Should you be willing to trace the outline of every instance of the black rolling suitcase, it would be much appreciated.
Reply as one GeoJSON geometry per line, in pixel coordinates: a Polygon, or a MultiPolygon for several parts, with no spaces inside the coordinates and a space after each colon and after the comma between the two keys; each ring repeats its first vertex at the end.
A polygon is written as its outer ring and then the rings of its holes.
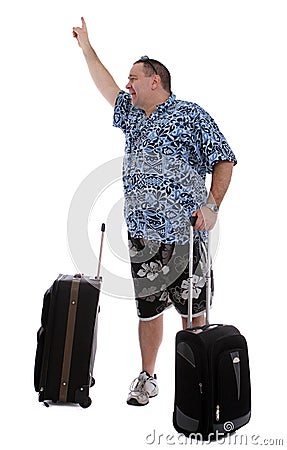
{"type": "MultiPolygon", "coordinates": [[[[189,289],[189,306],[188,329],[177,332],[176,339],[175,372],[175,396],[173,416],[173,425],[178,432],[190,437],[202,440],[218,440],[228,433],[233,432],[249,422],[251,414],[251,396],[249,362],[247,344],[245,339],[236,327],[229,325],[209,324],[209,312],[211,292],[210,279],[211,262],[210,251],[211,247],[209,234],[209,242],[206,257],[207,268],[206,272],[207,292],[206,325],[202,327],[192,328],[192,288],[189,289]]],[[[190,286],[193,285],[192,265],[193,261],[192,244],[190,246],[190,286]]],[[[193,230],[191,225],[191,244],[193,241],[193,230]]]]}
{"type": "Polygon", "coordinates": [[[89,389],[94,384],[93,371],[97,342],[97,324],[99,308],[99,298],[101,285],[100,266],[105,227],[103,223],[102,230],[99,264],[97,278],[87,277],[80,274],[74,276],[70,275],[60,275],[46,292],[44,298],[41,321],[41,326],[37,334],[37,346],[34,370],[34,385],[36,392],[39,392],[39,401],[49,406],[46,400],[50,400],[55,403],[60,402],[78,403],[81,407],[86,408],[92,404],[89,395],[89,389]]]}

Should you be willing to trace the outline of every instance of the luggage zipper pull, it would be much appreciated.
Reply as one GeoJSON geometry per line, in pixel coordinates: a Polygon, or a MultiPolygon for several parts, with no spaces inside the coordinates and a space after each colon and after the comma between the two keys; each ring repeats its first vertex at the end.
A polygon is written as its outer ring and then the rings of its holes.
{"type": "Polygon", "coordinates": [[[200,394],[204,393],[203,392],[202,388],[202,384],[200,381],[199,386],[200,394]]]}
{"type": "Polygon", "coordinates": [[[218,404],[216,407],[216,421],[219,422],[220,416],[220,407],[218,404]]]}

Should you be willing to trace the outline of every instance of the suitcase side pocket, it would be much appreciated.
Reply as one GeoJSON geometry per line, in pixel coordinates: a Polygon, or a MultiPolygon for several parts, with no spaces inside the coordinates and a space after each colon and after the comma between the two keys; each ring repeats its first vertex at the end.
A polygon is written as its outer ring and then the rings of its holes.
{"type": "Polygon", "coordinates": [[[41,326],[37,333],[37,346],[35,359],[34,374],[34,387],[36,392],[39,392],[40,388],[40,381],[43,361],[44,347],[45,342],[46,330],[47,325],[50,306],[51,288],[46,291],[44,296],[43,303],[41,319],[41,326]]]}
{"type": "Polygon", "coordinates": [[[202,415],[202,404],[203,398],[201,373],[198,360],[190,345],[186,342],[182,341],[177,344],[176,355],[177,360],[176,369],[176,385],[175,394],[176,402],[174,414],[174,424],[185,434],[198,433],[201,427],[202,415]]]}
{"type": "Polygon", "coordinates": [[[229,423],[237,430],[236,421],[240,418],[247,417],[250,412],[251,407],[250,402],[250,384],[249,365],[247,348],[243,345],[242,346],[227,350],[219,355],[217,369],[217,392],[216,399],[214,424],[225,424],[229,423]]]}
{"type": "Polygon", "coordinates": [[[36,392],[39,392],[40,388],[40,380],[42,364],[45,336],[45,329],[41,326],[37,333],[37,345],[35,361],[34,376],[34,387],[36,392]]]}

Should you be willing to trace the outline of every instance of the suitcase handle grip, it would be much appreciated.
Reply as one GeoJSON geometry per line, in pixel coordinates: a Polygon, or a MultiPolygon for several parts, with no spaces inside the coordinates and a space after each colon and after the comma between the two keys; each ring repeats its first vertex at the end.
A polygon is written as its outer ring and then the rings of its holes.
{"type": "Polygon", "coordinates": [[[191,226],[193,226],[194,228],[197,218],[198,220],[198,216],[191,216],[190,218],[190,222],[191,226]]]}

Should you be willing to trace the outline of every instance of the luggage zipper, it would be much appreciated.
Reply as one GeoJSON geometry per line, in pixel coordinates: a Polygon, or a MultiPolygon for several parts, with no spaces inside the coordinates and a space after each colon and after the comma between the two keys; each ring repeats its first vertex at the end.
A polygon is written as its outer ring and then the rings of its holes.
{"type": "Polygon", "coordinates": [[[215,413],[216,417],[216,421],[219,422],[220,416],[220,406],[218,405],[216,405],[216,415],[215,413]]]}

